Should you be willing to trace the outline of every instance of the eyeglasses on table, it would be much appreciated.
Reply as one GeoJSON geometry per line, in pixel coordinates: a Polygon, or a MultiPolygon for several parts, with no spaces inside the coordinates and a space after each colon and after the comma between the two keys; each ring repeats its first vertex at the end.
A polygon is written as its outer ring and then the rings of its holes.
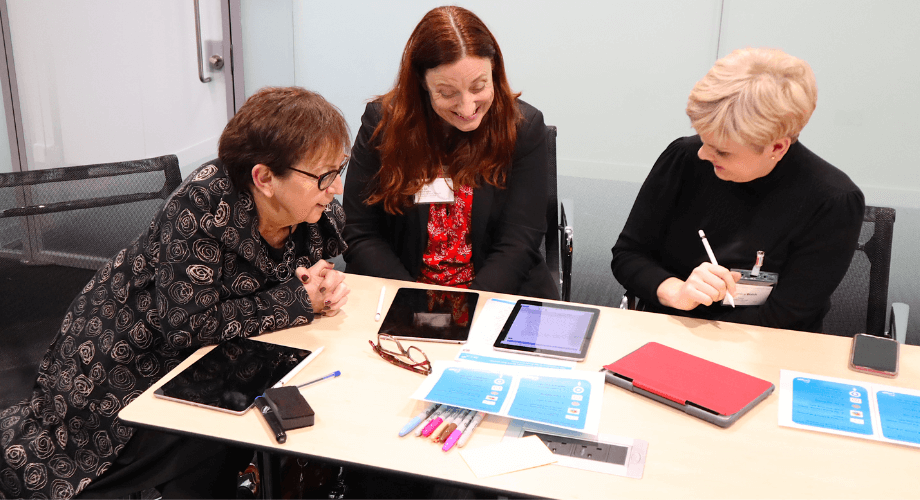
{"type": "Polygon", "coordinates": [[[420,349],[414,345],[404,348],[399,340],[388,334],[378,333],[377,343],[375,344],[371,339],[369,342],[375,352],[385,360],[395,365],[408,370],[425,375],[429,375],[432,371],[430,362],[426,354],[420,349]]]}

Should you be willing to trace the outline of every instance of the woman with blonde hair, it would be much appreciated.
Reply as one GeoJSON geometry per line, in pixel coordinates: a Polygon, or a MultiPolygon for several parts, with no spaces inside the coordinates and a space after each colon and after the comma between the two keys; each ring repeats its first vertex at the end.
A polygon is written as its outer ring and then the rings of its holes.
{"type": "Polygon", "coordinates": [[[848,176],[806,148],[797,138],[816,107],[817,91],[813,72],[806,62],[775,49],[742,49],[720,59],[691,92],[686,111],[698,135],[675,140],[659,157],[641,188],[628,219],[612,251],[612,270],[618,282],[645,304],[645,310],[701,318],[817,332],[830,306],[830,297],[847,270],[857,244],[865,208],[864,196],[848,176]],[[731,307],[725,295],[737,293],[741,274],[730,269],[751,269],[759,251],[764,253],[761,270],[779,275],[770,295],[746,298],[736,307],[731,307]],[[720,265],[711,263],[699,234],[703,230],[720,265]]]}

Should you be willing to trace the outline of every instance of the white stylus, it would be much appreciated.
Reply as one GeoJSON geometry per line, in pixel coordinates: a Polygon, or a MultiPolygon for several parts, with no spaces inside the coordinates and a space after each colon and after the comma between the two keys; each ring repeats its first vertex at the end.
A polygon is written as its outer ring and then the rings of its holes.
{"type": "Polygon", "coordinates": [[[385,286],[382,286],[381,289],[377,307],[375,317],[375,321],[379,321],[381,318],[382,309],[385,296],[386,288],[385,286]]]}
{"type": "MultiPolygon", "coordinates": [[[[719,265],[707,239],[703,230],[699,230],[699,234],[706,251],[710,260],[713,265],[719,265]]],[[[734,309],[735,305],[733,298],[730,293],[726,291],[725,298],[734,309]]]]}

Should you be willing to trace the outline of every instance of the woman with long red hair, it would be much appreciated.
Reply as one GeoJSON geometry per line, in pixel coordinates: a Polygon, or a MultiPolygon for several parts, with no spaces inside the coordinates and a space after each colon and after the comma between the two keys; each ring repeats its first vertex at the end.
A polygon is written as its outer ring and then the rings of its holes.
{"type": "Polygon", "coordinates": [[[367,105],[353,150],[344,195],[346,222],[343,235],[349,247],[344,254],[347,272],[420,282],[558,299],[558,290],[538,249],[546,229],[545,215],[548,187],[546,129],[541,111],[517,98],[521,95],[511,92],[498,43],[483,22],[472,11],[449,5],[429,11],[414,30],[404,50],[395,87],[367,105]]]}

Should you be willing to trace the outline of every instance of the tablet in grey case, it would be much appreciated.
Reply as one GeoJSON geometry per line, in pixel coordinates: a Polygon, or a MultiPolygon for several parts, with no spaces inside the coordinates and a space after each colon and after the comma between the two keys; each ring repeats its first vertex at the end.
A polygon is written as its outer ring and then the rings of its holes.
{"type": "Polygon", "coordinates": [[[311,354],[311,351],[243,338],[235,338],[220,344],[155,391],[154,395],[161,398],[219,410],[236,414],[241,414],[248,410],[258,396],[280,380],[311,354]]]}
{"type": "Polygon", "coordinates": [[[518,300],[492,347],[496,350],[530,354],[547,357],[578,361],[584,360],[600,313],[599,309],[594,308],[530,300],[518,300]]]}
{"type": "Polygon", "coordinates": [[[399,288],[378,332],[385,333],[400,339],[452,343],[466,343],[479,296],[477,292],[461,291],[450,291],[403,287],[399,288]]]}

